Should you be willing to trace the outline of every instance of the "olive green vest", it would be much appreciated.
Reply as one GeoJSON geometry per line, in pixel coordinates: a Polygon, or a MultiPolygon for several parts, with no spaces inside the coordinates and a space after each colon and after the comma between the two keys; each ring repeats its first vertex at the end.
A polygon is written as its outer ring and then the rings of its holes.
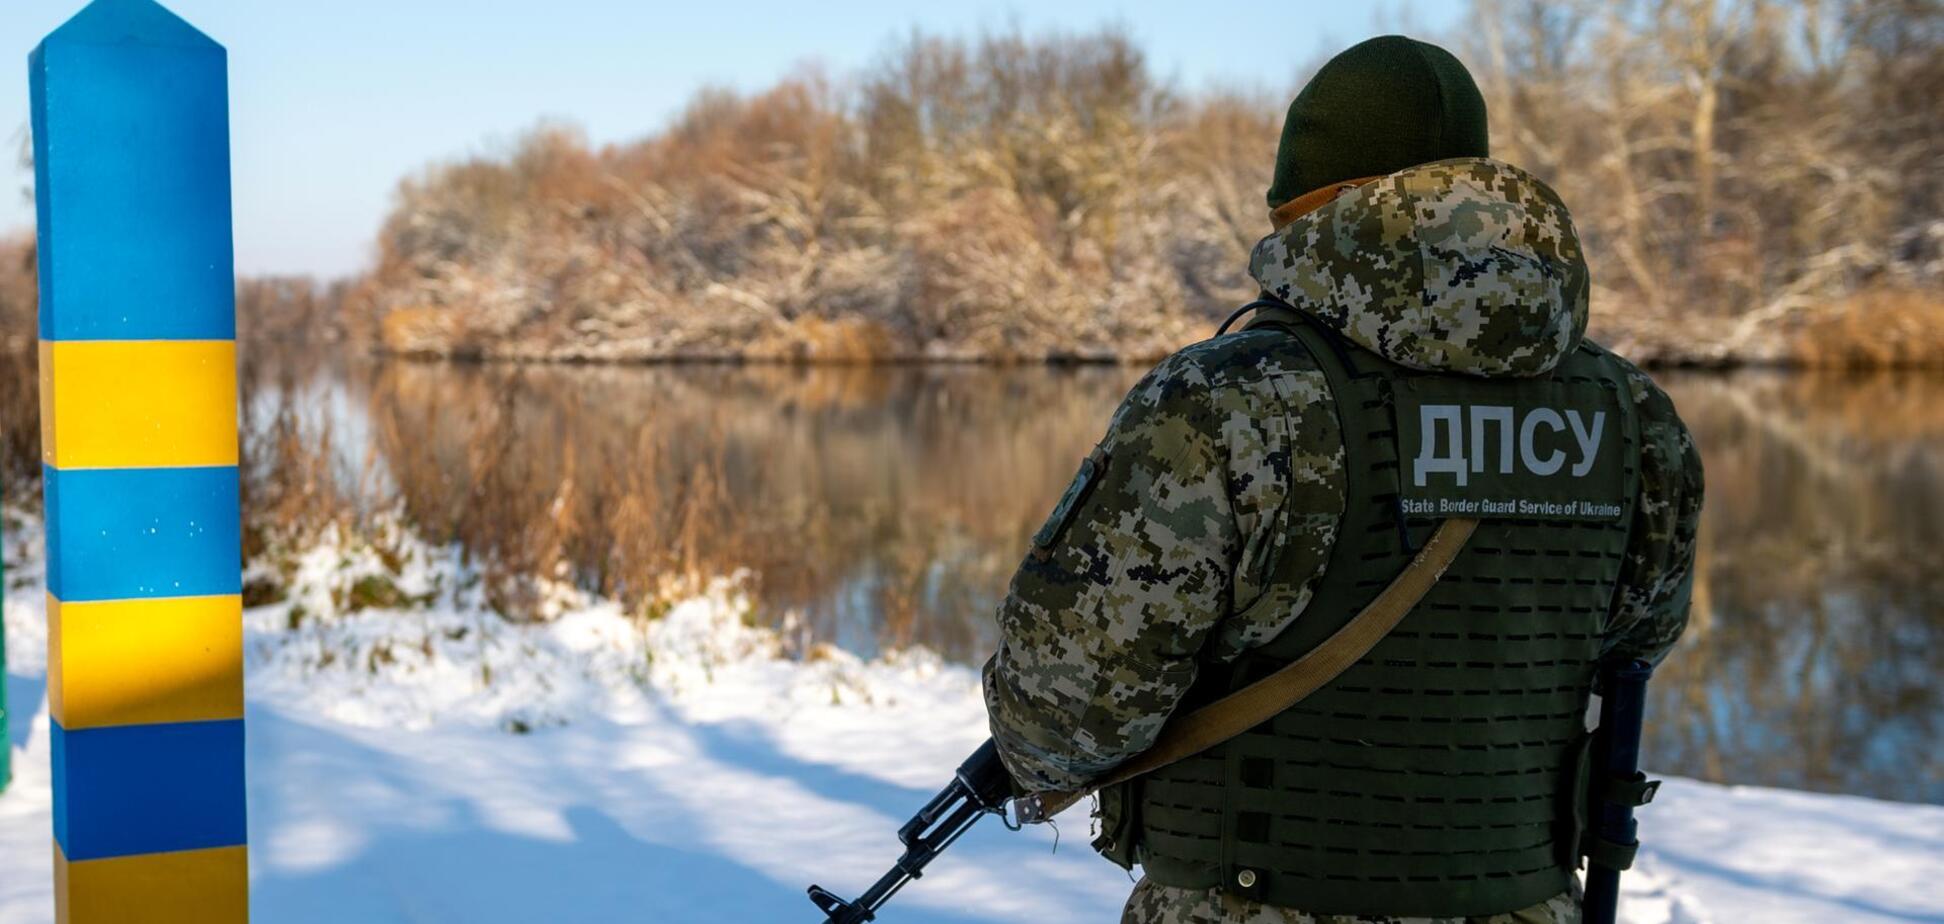
{"type": "Polygon", "coordinates": [[[1471,916],[1516,911],[1566,891],[1577,860],[1590,690],[1626,547],[1637,483],[1638,431],[1621,365],[1597,346],[1583,345],[1547,377],[1488,379],[1412,372],[1284,312],[1277,323],[1314,353],[1328,380],[1346,444],[1347,506],[1326,572],[1305,611],[1283,635],[1229,665],[1208,665],[1191,699],[1206,701],[1259,679],[1313,648],[1361,609],[1408,564],[1416,548],[1446,515],[1478,516],[1483,524],[1438,584],[1367,657],[1295,707],[1221,746],[1103,794],[1102,852],[1144,865],[1146,875],[1162,885],[1221,889],[1246,898],[1316,914],[1379,916],[1471,916]]]}

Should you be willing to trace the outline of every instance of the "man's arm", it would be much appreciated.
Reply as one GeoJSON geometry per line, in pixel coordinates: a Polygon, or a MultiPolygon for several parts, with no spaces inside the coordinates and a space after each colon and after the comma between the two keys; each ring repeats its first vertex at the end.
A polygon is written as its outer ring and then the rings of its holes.
{"type": "Polygon", "coordinates": [[[1657,665],[1672,648],[1687,624],[1695,577],[1697,539],[1704,489],[1702,464],[1690,434],[1667,395],[1644,374],[1629,367],[1629,376],[1641,428],[1642,456],[1640,492],[1614,619],[1606,631],[1604,656],[1612,660],[1642,659],[1657,665]]]}
{"type": "Polygon", "coordinates": [[[1252,608],[1270,586],[1267,571],[1282,560],[1286,573],[1320,572],[1342,511],[1341,439],[1321,375],[1294,341],[1278,333],[1232,336],[1175,355],[1130,391],[1103,440],[1034,541],[998,613],[1003,642],[985,669],[985,697],[1002,759],[1025,790],[1075,789],[1149,746],[1197,677],[1197,667],[1269,640],[1299,614],[1308,598],[1308,581],[1252,608]],[[1240,382],[1221,377],[1223,369],[1250,370],[1240,382]]]}

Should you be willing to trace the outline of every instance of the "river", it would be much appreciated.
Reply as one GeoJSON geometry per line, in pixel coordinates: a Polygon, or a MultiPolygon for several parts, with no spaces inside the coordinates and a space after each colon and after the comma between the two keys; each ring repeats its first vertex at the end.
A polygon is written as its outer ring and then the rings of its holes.
{"type": "MultiPolygon", "coordinates": [[[[822,641],[865,656],[918,644],[967,663],[983,659],[994,643],[993,609],[1034,530],[1140,370],[1117,367],[520,367],[381,362],[330,368],[305,391],[328,408],[349,476],[383,481],[434,534],[493,543],[598,590],[639,593],[652,572],[751,567],[767,612],[812,646],[822,641]]],[[[1751,372],[1662,376],[1698,441],[1707,470],[1708,495],[1691,627],[1653,683],[1646,760],[1657,770],[1705,779],[1944,803],[1944,521],[1944,377],[1909,374],[1854,377],[1751,372]]]]}

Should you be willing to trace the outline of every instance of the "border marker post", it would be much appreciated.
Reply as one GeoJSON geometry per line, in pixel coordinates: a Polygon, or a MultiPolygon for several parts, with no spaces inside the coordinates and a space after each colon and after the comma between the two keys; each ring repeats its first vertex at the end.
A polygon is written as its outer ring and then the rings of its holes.
{"type": "Polygon", "coordinates": [[[95,0],[45,39],[30,57],[40,290],[40,383],[46,527],[56,915],[65,924],[139,920],[153,924],[233,924],[247,920],[237,412],[226,51],[152,0],[95,0]]]}

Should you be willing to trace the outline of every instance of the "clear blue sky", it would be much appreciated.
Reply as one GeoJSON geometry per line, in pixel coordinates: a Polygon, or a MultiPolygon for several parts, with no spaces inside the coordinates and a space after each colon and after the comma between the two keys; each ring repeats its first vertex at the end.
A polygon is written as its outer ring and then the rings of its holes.
{"type": "MultiPolygon", "coordinates": [[[[1383,31],[1442,32],[1455,25],[1462,0],[1239,2],[1164,0],[1063,0],[1059,2],[778,2],[751,0],[670,3],[642,0],[164,0],[169,7],[230,48],[238,269],[242,272],[344,274],[362,267],[397,180],[431,162],[498,149],[543,117],[578,124],[597,143],[632,139],[661,127],[705,83],[758,90],[805,61],[818,61],[838,75],[870,63],[889,40],[914,28],[961,35],[1017,23],[1027,30],[1083,30],[1116,21],[1148,51],[1154,71],[1190,90],[1208,85],[1286,89],[1320,56],[1383,31]]],[[[41,37],[85,4],[79,0],[0,1],[0,59],[15,62],[0,68],[0,140],[19,137],[28,121],[26,55],[41,37]]],[[[0,231],[32,226],[32,207],[10,188],[0,198],[0,231]]],[[[19,172],[0,166],[15,189],[25,181],[19,172]]]]}

